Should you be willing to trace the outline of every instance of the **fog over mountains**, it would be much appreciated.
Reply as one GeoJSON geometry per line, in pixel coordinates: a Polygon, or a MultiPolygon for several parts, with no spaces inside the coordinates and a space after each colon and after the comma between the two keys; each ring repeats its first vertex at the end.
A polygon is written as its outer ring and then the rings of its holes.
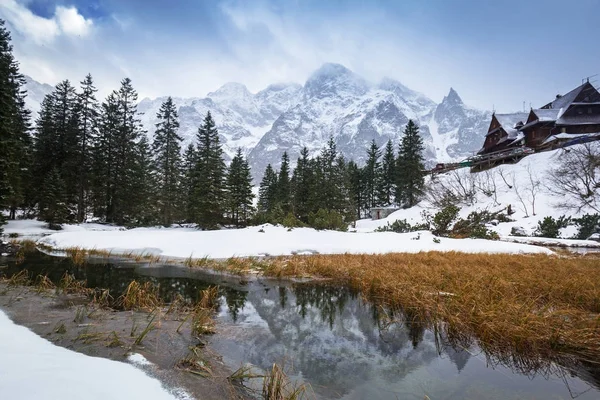
{"type": "MultiPolygon", "coordinates": [[[[454,160],[471,155],[481,147],[489,122],[491,112],[478,110],[464,104],[457,92],[451,88],[440,104],[394,80],[385,79],[378,83],[371,83],[340,64],[325,64],[313,73],[303,85],[292,83],[274,84],[253,94],[241,83],[228,83],[203,98],[174,98],[180,117],[180,134],[184,139],[184,146],[193,141],[197,131],[207,111],[211,112],[216,122],[227,158],[231,158],[239,146],[247,154],[255,177],[261,177],[268,162],[278,167],[282,153],[286,150],[294,163],[302,147],[306,146],[312,154],[317,154],[332,135],[341,154],[360,163],[365,160],[367,147],[373,139],[382,148],[390,138],[397,144],[409,119],[413,119],[419,124],[426,147],[426,157],[429,162],[454,160]]],[[[141,100],[138,107],[144,127],[152,138],[157,120],[156,115],[165,97],[141,100]]],[[[27,105],[36,115],[44,95],[51,91],[52,87],[27,78],[27,105]]]]}

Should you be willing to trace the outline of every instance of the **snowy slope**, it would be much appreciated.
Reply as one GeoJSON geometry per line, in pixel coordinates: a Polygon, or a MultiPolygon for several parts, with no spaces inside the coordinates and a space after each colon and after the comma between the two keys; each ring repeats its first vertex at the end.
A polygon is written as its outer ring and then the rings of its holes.
{"type": "MultiPolygon", "coordinates": [[[[592,210],[582,210],[579,214],[558,208],[559,199],[548,190],[552,183],[549,179],[549,172],[559,161],[561,155],[565,150],[560,149],[554,151],[539,153],[528,156],[516,164],[502,165],[491,170],[472,174],[466,168],[439,175],[435,178],[447,186],[457,187],[461,185],[467,189],[474,188],[475,195],[472,201],[461,203],[460,217],[466,217],[470,212],[485,210],[495,211],[506,208],[509,204],[515,213],[511,216],[513,222],[502,223],[489,227],[503,236],[509,236],[513,227],[521,227],[528,235],[532,235],[540,221],[547,216],[557,218],[562,215],[577,217],[587,213],[596,213],[592,210]]],[[[424,222],[421,213],[425,211],[435,212],[435,208],[425,199],[418,205],[412,208],[398,211],[392,214],[388,218],[376,221],[368,220],[357,221],[356,227],[359,232],[369,232],[398,220],[405,219],[412,224],[424,222]]],[[[570,227],[561,232],[564,237],[572,237],[576,232],[575,227],[570,227]]],[[[429,180],[427,185],[432,184],[429,180]]]]}

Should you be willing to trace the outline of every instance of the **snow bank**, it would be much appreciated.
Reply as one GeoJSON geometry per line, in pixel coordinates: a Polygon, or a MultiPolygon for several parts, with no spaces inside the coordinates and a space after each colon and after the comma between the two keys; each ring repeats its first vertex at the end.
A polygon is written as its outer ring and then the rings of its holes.
{"type": "MultiPolygon", "coordinates": [[[[549,171],[557,165],[560,153],[564,150],[558,150],[539,153],[528,156],[516,164],[506,164],[487,171],[471,174],[468,168],[461,169],[445,174],[436,175],[436,179],[447,184],[456,180],[456,176],[460,177],[461,183],[467,187],[474,185],[478,188],[471,204],[462,204],[459,215],[464,218],[473,211],[498,211],[510,205],[514,213],[510,217],[514,222],[500,223],[496,226],[489,226],[490,229],[498,233],[501,237],[509,236],[513,227],[521,227],[529,236],[535,232],[538,222],[549,216],[556,218],[562,215],[577,217],[587,213],[596,213],[591,210],[583,210],[580,214],[563,210],[556,206],[560,200],[549,192],[548,188],[552,183],[549,179],[549,171]],[[531,192],[532,180],[539,183],[534,191],[535,199],[531,192]],[[484,195],[483,188],[490,195],[484,195]]],[[[418,205],[409,209],[400,210],[383,219],[374,221],[368,219],[356,221],[356,230],[360,232],[369,232],[398,220],[406,219],[411,225],[424,222],[420,212],[427,210],[432,214],[436,212],[435,208],[425,200],[418,205]]],[[[566,238],[572,237],[576,232],[575,227],[571,226],[561,231],[561,237],[566,238]]]]}
{"type": "Polygon", "coordinates": [[[35,237],[39,237],[60,232],[75,232],[98,231],[109,231],[124,230],[125,228],[117,226],[93,223],[71,224],[63,224],[62,226],[63,230],[59,231],[48,229],[46,222],[30,219],[26,219],[24,220],[9,220],[3,228],[5,236],[14,233],[15,233],[22,237],[30,238],[35,237]]]}
{"type": "MultiPolygon", "coordinates": [[[[131,365],[101,358],[91,357],[56,346],[25,328],[15,324],[0,310],[0,397],[4,399],[34,400],[47,399],[86,399],[90,400],[123,399],[173,400],[178,398],[166,391],[158,380],[149,377],[145,373],[131,365]]],[[[185,399],[184,392],[180,391],[185,399]]]]}
{"type": "Polygon", "coordinates": [[[298,228],[290,231],[286,228],[269,225],[259,227],[251,227],[243,229],[212,231],[196,231],[173,229],[156,229],[148,228],[109,232],[67,232],[54,234],[40,239],[38,243],[61,249],[72,247],[90,249],[109,250],[115,253],[134,251],[143,253],[146,248],[153,253],[168,257],[225,258],[241,256],[286,255],[302,253],[338,254],[343,253],[363,254],[396,252],[447,251],[455,251],[471,253],[551,253],[548,249],[524,244],[507,243],[477,239],[455,239],[441,238],[439,243],[434,243],[434,236],[429,232],[400,234],[388,232],[375,233],[320,231],[308,228],[298,228]]]}

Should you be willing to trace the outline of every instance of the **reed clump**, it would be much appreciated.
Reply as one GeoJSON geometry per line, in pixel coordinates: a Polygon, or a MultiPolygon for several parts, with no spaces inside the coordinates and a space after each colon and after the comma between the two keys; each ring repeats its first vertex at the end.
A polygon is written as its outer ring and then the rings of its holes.
{"type": "Polygon", "coordinates": [[[196,305],[191,312],[191,330],[193,335],[198,336],[208,334],[214,334],[216,331],[215,327],[214,314],[218,306],[219,290],[219,286],[211,286],[206,289],[200,291],[198,301],[196,305]]]}
{"type": "Polygon", "coordinates": [[[65,273],[58,284],[56,288],[57,293],[72,294],[90,295],[92,291],[91,289],[87,288],[85,280],[77,280],[74,275],[65,272],[65,273]]]}
{"type": "Polygon", "coordinates": [[[596,257],[561,257],[545,255],[506,255],[423,252],[414,254],[297,256],[278,259],[263,270],[265,275],[283,277],[311,276],[325,278],[359,291],[368,299],[392,309],[408,310],[413,318],[428,327],[441,323],[453,338],[466,342],[477,340],[479,345],[514,354],[525,354],[548,357],[554,354],[571,354],[591,360],[600,358],[600,260],[596,257]]]}
{"type": "Polygon", "coordinates": [[[142,284],[134,280],[128,286],[124,294],[120,296],[116,304],[124,310],[138,310],[151,311],[162,306],[162,302],[160,299],[158,291],[158,287],[154,285],[150,282],[146,282],[142,284]]]}

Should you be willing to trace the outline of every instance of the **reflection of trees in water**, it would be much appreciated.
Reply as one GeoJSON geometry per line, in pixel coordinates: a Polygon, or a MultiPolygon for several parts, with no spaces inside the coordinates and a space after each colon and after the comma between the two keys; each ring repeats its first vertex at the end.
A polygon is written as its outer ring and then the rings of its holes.
{"type": "MultiPolygon", "coordinates": [[[[299,313],[305,319],[308,306],[316,308],[320,310],[322,322],[329,322],[330,329],[332,328],[337,315],[343,312],[348,299],[354,300],[357,296],[349,288],[330,285],[300,284],[295,286],[291,289],[296,297],[296,304],[300,309],[299,313]]],[[[284,290],[285,296],[287,296],[287,292],[284,290]]],[[[281,287],[280,289],[280,297],[281,295],[281,287]]],[[[286,303],[283,300],[282,304],[286,303]]]]}
{"type": "Polygon", "coordinates": [[[238,291],[230,290],[225,292],[225,298],[228,309],[233,321],[233,322],[237,322],[238,316],[240,309],[244,309],[243,308],[247,298],[247,292],[243,291],[238,291]]]}

